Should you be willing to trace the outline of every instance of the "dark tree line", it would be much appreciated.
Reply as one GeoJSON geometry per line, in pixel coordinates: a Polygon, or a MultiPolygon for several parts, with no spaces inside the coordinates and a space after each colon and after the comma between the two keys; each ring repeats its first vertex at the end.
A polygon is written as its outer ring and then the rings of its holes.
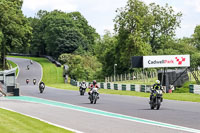
{"type": "Polygon", "coordinates": [[[31,42],[31,50],[30,52],[39,54],[44,55],[50,55],[57,58],[60,55],[64,53],[71,53],[82,54],[86,52],[92,52],[93,50],[93,46],[96,38],[100,36],[96,33],[95,29],[90,26],[85,18],[78,12],[65,13],[65,12],[55,10],[51,12],[44,11],[40,10],[35,18],[29,18],[30,23],[33,28],[33,38],[31,42]]]}

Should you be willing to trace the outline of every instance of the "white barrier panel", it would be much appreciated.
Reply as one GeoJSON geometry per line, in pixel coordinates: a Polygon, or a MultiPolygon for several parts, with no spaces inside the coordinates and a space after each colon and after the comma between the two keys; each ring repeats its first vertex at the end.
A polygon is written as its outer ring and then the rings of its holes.
{"type": "Polygon", "coordinates": [[[131,91],[131,89],[130,84],[126,84],[126,89],[127,91],[131,91]]]}
{"type": "Polygon", "coordinates": [[[165,55],[161,56],[143,56],[143,68],[149,68],[164,67],[189,67],[190,65],[190,55],[165,55]]]}
{"type": "Polygon", "coordinates": [[[141,90],[141,85],[135,85],[135,91],[140,92],[141,90]]]}
{"type": "Polygon", "coordinates": [[[110,83],[110,89],[114,90],[114,84],[112,83],[110,83]]]}
{"type": "Polygon", "coordinates": [[[104,89],[107,89],[107,82],[105,82],[104,85],[104,89]]]}
{"type": "Polygon", "coordinates": [[[120,84],[118,84],[118,90],[122,90],[122,85],[120,84]]]}

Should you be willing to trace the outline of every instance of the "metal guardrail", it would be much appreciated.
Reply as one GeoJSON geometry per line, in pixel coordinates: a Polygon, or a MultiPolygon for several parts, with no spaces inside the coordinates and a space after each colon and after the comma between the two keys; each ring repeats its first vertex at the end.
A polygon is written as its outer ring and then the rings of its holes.
{"type": "Polygon", "coordinates": [[[57,61],[54,59],[53,58],[53,57],[45,55],[39,55],[41,56],[28,54],[12,53],[9,53],[9,55],[18,56],[22,56],[35,57],[42,57],[47,58],[47,59],[58,67],[61,67],[61,63],[57,61]]]}

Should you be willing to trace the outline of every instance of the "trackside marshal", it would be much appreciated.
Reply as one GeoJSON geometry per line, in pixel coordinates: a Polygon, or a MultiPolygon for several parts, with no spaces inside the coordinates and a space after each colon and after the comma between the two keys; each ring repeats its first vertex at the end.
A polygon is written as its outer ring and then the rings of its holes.
{"type": "Polygon", "coordinates": [[[164,67],[189,67],[190,65],[190,55],[162,55],[158,56],[143,56],[143,68],[149,68],[164,67]]]}

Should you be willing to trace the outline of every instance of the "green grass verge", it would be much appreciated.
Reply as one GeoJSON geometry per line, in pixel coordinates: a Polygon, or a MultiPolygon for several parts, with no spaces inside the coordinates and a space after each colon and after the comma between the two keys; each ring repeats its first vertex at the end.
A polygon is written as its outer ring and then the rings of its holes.
{"type": "Polygon", "coordinates": [[[33,118],[14,112],[3,109],[0,108],[0,128],[2,133],[4,132],[5,133],[71,133],[73,132],[54,126],[49,124],[33,118]]]}
{"type": "MultiPolygon", "coordinates": [[[[57,67],[46,59],[44,58],[25,57],[18,56],[20,57],[18,58],[26,58],[31,59],[38,62],[42,65],[43,69],[43,80],[46,84],[48,86],[63,89],[73,90],[77,90],[78,92],[78,87],[70,85],[71,84],[64,84],[64,80],[62,76],[63,69],[58,67],[57,67]]],[[[183,88],[180,88],[175,91],[176,92],[185,92],[183,93],[175,93],[169,94],[167,93],[163,94],[164,99],[175,100],[183,101],[200,102],[200,95],[189,93],[189,84],[194,82],[188,82],[184,84],[183,88]]],[[[139,92],[131,91],[110,90],[108,89],[100,89],[99,91],[100,93],[109,94],[125,95],[134,96],[145,97],[149,97],[150,94],[148,93],[139,92]]],[[[126,83],[131,84],[129,83],[134,83],[136,82],[129,81],[127,82],[118,82],[121,83],[126,83]]],[[[154,84],[150,82],[149,82],[146,84],[154,84]]],[[[142,81],[135,81],[137,82],[141,82],[142,84],[142,81]]],[[[12,56],[15,57],[17,56],[12,56]]],[[[154,81],[153,79],[152,81],[154,81]]]]}
{"type": "MultiPolygon", "coordinates": [[[[164,93],[163,96],[164,99],[172,100],[185,101],[196,102],[200,102],[200,95],[191,93],[164,93]]],[[[150,95],[150,93],[138,92],[132,91],[128,91],[114,90],[104,89],[100,89],[99,91],[100,93],[109,94],[125,95],[134,96],[145,97],[149,97],[150,95]]]]}
{"type": "MultiPolygon", "coordinates": [[[[8,59],[9,64],[13,67],[12,68],[18,67],[17,66],[18,65],[13,62],[9,60],[8,59]]],[[[16,76],[18,73],[18,68],[16,70],[16,76]]]]}
{"type": "Polygon", "coordinates": [[[111,82],[113,83],[126,84],[137,84],[150,85],[154,84],[157,79],[156,77],[154,78],[150,78],[147,80],[148,79],[144,80],[141,79],[137,80],[133,80],[121,81],[111,82]]]}

